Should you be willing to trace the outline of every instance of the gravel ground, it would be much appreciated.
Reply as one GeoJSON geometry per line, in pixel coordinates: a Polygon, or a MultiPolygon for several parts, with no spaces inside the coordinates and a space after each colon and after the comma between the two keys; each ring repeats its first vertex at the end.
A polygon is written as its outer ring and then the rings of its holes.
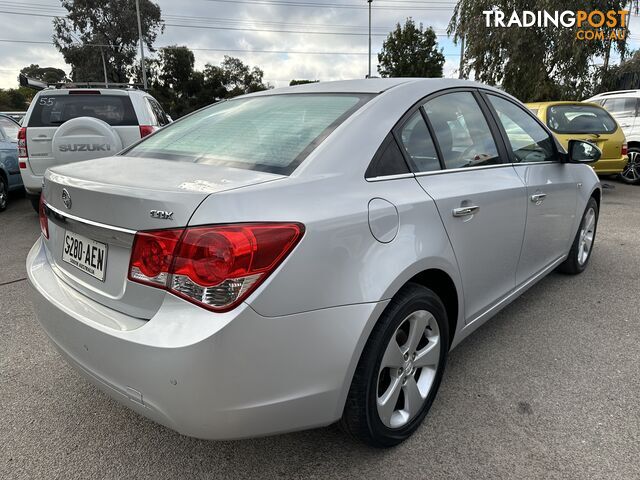
{"type": "Polygon", "coordinates": [[[141,417],[118,404],[79,377],[50,346],[35,319],[29,299],[30,288],[25,280],[24,258],[39,232],[37,218],[26,199],[16,196],[0,219],[0,479],[145,478],[460,478],[479,479],[514,478],[627,479],[640,478],[640,379],[639,280],[640,188],[609,182],[615,188],[606,190],[594,254],[587,272],[574,278],[552,273],[475,333],[452,352],[441,390],[423,426],[406,444],[388,451],[374,450],[352,442],[335,427],[273,437],[231,442],[209,442],[184,437],[141,417]]]}

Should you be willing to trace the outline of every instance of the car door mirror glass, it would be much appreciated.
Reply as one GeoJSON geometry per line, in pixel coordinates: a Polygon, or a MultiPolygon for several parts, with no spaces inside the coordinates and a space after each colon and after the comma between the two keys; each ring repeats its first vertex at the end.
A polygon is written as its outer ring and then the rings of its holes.
{"type": "Polygon", "coordinates": [[[600,159],[602,152],[597,146],[590,142],[578,140],[569,140],[569,161],[575,163],[592,163],[597,161],[600,159]]]}

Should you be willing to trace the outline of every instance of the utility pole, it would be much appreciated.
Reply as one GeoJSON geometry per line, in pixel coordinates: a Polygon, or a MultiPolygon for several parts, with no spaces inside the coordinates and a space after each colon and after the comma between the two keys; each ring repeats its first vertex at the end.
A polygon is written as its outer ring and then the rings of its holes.
{"type": "Polygon", "coordinates": [[[459,79],[463,79],[464,77],[463,73],[464,61],[464,54],[465,38],[464,33],[463,33],[460,38],[461,46],[460,54],[459,75],[459,79]]]}
{"type": "Polygon", "coordinates": [[[144,90],[147,90],[147,82],[145,65],[144,52],[144,48],[142,32],[140,12],[139,4],[139,0],[136,0],[136,7],[137,19],[139,38],[141,58],[141,68],[142,72],[143,86],[144,90]]]}
{"type": "Polygon", "coordinates": [[[368,73],[367,78],[371,78],[371,14],[372,0],[367,0],[368,6],[368,14],[369,18],[368,27],[368,73]]]}
{"type": "Polygon", "coordinates": [[[105,88],[108,88],[108,79],[106,65],[104,53],[102,45],[101,44],[100,48],[102,60],[103,70],[104,74],[105,88]]]}

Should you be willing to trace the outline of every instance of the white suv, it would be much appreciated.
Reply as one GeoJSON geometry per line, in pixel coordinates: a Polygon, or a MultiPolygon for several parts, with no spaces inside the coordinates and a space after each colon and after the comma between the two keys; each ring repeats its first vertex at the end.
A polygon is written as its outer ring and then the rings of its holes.
{"type": "Polygon", "coordinates": [[[616,119],[624,133],[628,144],[628,150],[629,162],[627,166],[620,175],[621,179],[627,183],[634,184],[640,184],[640,90],[625,90],[621,91],[614,91],[599,94],[586,101],[596,103],[602,106],[616,119]]]}
{"type": "Polygon", "coordinates": [[[149,93],[131,88],[122,89],[90,88],[47,88],[36,94],[25,116],[18,134],[19,163],[21,175],[28,195],[37,211],[43,176],[46,170],[52,166],[113,155],[170,122],[161,105],[149,93]]]}

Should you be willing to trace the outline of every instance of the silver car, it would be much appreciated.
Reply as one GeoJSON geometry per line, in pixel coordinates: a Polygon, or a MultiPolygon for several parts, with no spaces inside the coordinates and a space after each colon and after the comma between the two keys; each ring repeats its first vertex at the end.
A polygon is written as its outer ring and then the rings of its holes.
{"type": "Polygon", "coordinates": [[[112,397],[141,414],[186,435],[210,439],[230,439],[287,432],[340,422],[348,433],[374,446],[388,447],[403,441],[418,428],[435,398],[450,350],[498,311],[556,267],[572,275],[585,269],[592,251],[601,197],[599,180],[587,163],[599,159],[599,150],[591,144],[575,140],[565,153],[547,129],[518,101],[499,91],[473,82],[443,79],[371,79],[306,85],[252,94],[205,108],[162,129],[117,156],[50,168],[46,173],[40,212],[42,234],[28,255],[27,263],[38,319],[56,347],[79,372],[112,397]]]}

